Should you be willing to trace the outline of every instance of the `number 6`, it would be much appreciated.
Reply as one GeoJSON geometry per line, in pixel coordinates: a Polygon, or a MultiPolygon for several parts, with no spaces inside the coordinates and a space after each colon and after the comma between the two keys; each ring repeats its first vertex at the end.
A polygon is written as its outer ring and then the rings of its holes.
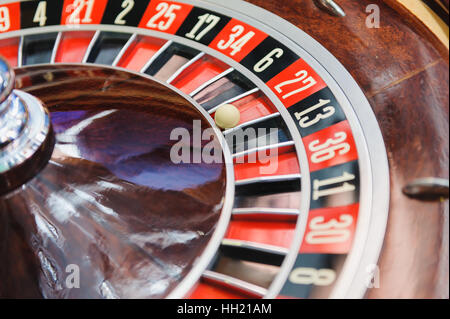
{"type": "Polygon", "coordinates": [[[266,70],[269,66],[273,64],[274,60],[273,57],[280,58],[284,53],[284,51],[280,48],[278,48],[273,50],[261,60],[254,66],[254,71],[258,73],[260,73],[266,70]]]}

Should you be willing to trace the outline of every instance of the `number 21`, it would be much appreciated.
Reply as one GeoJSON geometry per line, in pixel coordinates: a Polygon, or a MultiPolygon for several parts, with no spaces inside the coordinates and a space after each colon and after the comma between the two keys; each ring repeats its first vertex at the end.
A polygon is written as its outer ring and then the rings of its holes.
{"type": "Polygon", "coordinates": [[[71,12],[73,10],[68,19],[68,23],[71,24],[90,23],[92,22],[91,16],[93,9],[95,1],[96,0],[75,0],[72,5],[69,5],[66,9],[67,12],[71,12]],[[80,18],[81,12],[86,6],[86,11],[83,19],[80,22],[80,18]]]}

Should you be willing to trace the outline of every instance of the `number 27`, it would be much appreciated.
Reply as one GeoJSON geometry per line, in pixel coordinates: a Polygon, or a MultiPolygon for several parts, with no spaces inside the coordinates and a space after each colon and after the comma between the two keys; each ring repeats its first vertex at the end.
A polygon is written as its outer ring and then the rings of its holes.
{"type": "Polygon", "coordinates": [[[276,86],[275,85],[275,89],[279,94],[283,93],[283,91],[282,87],[295,83],[300,82],[301,82],[306,85],[282,96],[283,99],[286,99],[305,90],[306,90],[318,83],[317,82],[312,76],[308,76],[308,72],[305,70],[301,70],[295,74],[296,78],[296,79],[289,80],[281,83],[276,86]]]}

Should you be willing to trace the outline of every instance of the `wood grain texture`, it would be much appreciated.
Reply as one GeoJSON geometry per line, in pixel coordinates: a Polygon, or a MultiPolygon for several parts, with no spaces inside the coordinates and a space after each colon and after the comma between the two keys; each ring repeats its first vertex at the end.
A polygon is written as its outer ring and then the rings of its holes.
{"type": "Polygon", "coordinates": [[[416,178],[431,176],[448,178],[449,142],[448,130],[449,100],[449,58],[448,51],[436,37],[410,13],[400,9],[393,1],[367,0],[356,1],[348,0],[338,1],[348,15],[344,18],[334,17],[317,8],[312,1],[295,0],[289,1],[250,0],[250,2],[266,9],[286,19],[316,39],[342,62],[362,88],[370,102],[380,124],[388,153],[391,176],[391,194],[389,222],[383,250],[379,263],[381,274],[381,285],[379,289],[372,289],[367,294],[367,298],[449,298],[449,259],[448,255],[449,241],[449,208],[448,201],[440,203],[426,203],[404,197],[401,190],[405,183],[416,178]],[[378,4],[381,14],[381,28],[368,30],[365,23],[367,16],[365,9],[370,4],[378,4]]]}
{"type": "Polygon", "coordinates": [[[441,2],[448,11],[449,8],[449,0],[440,0],[441,2]]]}
{"type": "Polygon", "coordinates": [[[405,16],[412,16],[413,18],[421,21],[421,27],[426,28],[435,35],[436,40],[439,40],[441,45],[445,46],[448,51],[449,43],[448,11],[432,0],[424,0],[420,1],[414,0],[397,0],[395,1],[391,1],[391,6],[395,8],[396,11],[403,12],[405,16]]]}
{"type": "Polygon", "coordinates": [[[449,7],[449,3],[450,1],[448,0],[436,0],[436,2],[441,3],[447,10],[448,12],[449,7]]]}

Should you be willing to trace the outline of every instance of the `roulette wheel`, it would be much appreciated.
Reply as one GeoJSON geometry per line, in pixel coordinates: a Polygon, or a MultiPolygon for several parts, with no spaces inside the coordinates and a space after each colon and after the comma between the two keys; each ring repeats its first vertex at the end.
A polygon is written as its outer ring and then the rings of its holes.
{"type": "Polygon", "coordinates": [[[340,0],[245,1],[193,0],[51,0],[35,1],[1,0],[0,5],[0,187],[0,298],[448,298],[448,98],[448,1],[340,0]],[[216,124],[236,122],[223,130],[216,124]],[[227,118],[227,106],[236,117],[227,118]]]}

